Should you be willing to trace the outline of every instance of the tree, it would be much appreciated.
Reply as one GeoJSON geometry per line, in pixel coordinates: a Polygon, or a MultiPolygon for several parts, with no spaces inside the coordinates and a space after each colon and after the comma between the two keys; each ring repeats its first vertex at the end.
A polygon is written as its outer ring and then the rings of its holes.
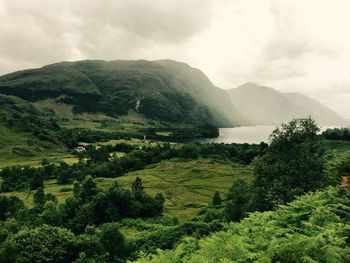
{"type": "Polygon", "coordinates": [[[218,191],[216,191],[213,196],[212,199],[212,203],[214,206],[221,205],[222,201],[220,195],[218,191]]]}
{"type": "Polygon", "coordinates": [[[30,182],[30,186],[31,190],[35,190],[39,188],[40,187],[44,187],[44,184],[43,177],[40,171],[38,170],[36,171],[35,171],[33,176],[30,182]]]}
{"type": "Polygon", "coordinates": [[[255,193],[255,205],[258,210],[268,210],[272,209],[277,205],[289,202],[298,196],[306,192],[315,190],[323,186],[328,182],[324,171],[325,165],[324,156],[325,158],[325,148],[321,137],[317,134],[320,130],[311,118],[302,118],[293,120],[287,124],[283,124],[272,133],[270,137],[270,144],[264,156],[258,159],[255,166],[255,177],[254,181],[255,193]]]}
{"type": "Polygon", "coordinates": [[[11,128],[14,126],[14,120],[12,118],[8,118],[10,119],[7,119],[7,126],[11,128]]]}
{"type": "Polygon", "coordinates": [[[226,218],[229,221],[233,220],[234,221],[238,221],[243,218],[246,213],[250,210],[251,193],[251,189],[249,185],[249,184],[242,180],[237,180],[230,188],[227,196],[227,200],[225,208],[225,212],[226,218]]]}
{"type": "Polygon", "coordinates": [[[70,181],[72,177],[72,173],[71,168],[68,164],[62,161],[61,161],[59,165],[56,169],[56,173],[55,171],[57,182],[60,184],[68,184],[70,181]]]}
{"type": "Polygon", "coordinates": [[[56,204],[54,201],[46,201],[43,208],[43,211],[40,215],[41,219],[46,223],[51,225],[55,225],[58,224],[59,220],[59,217],[56,204]]]}
{"type": "Polygon", "coordinates": [[[0,258],[8,257],[8,254],[15,258],[15,262],[55,262],[60,263],[71,262],[73,259],[73,254],[72,249],[74,242],[74,235],[66,229],[44,225],[33,229],[24,229],[20,231],[5,242],[6,251],[0,251],[0,258]]]}
{"type": "Polygon", "coordinates": [[[56,204],[58,203],[57,197],[53,194],[51,193],[47,193],[45,196],[45,201],[51,201],[56,204]]]}
{"type": "Polygon", "coordinates": [[[10,196],[8,197],[4,195],[0,195],[0,221],[4,221],[8,218],[13,217],[15,217],[17,213],[19,210],[24,208],[23,200],[22,202],[18,197],[14,196],[10,196]]]}
{"type": "Polygon", "coordinates": [[[85,200],[90,200],[98,193],[98,189],[96,183],[91,176],[87,176],[83,181],[81,185],[81,187],[79,191],[79,195],[78,195],[82,200],[87,201],[85,200]]]}
{"type": "Polygon", "coordinates": [[[34,201],[34,203],[36,206],[40,206],[44,205],[45,201],[45,195],[44,191],[42,187],[41,187],[34,193],[33,197],[34,201]]]}
{"type": "Polygon", "coordinates": [[[7,212],[9,208],[9,202],[8,197],[4,195],[0,195],[0,221],[5,221],[7,217],[7,212]]]}
{"type": "Polygon", "coordinates": [[[163,212],[165,199],[162,194],[163,193],[157,193],[155,196],[155,198],[156,208],[159,214],[163,212]]]}
{"type": "Polygon", "coordinates": [[[50,161],[46,158],[44,158],[41,163],[42,166],[45,166],[50,164],[50,161]]]}
{"type": "Polygon", "coordinates": [[[106,147],[102,147],[98,148],[98,147],[91,146],[86,148],[86,153],[88,157],[91,162],[96,163],[106,162],[108,161],[110,156],[108,151],[106,147]]]}
{"type": "Polygon", "coordinates": [[[134,192],[143,191],[144,188],[142,184],[142,179],[140,177],[136,177],[135,181],[132,184],[132,191],[134,192]]]}
{"type": "Polygon", "coordinates": [[[78,181],[74,181],[73,186],[73,196],[77,198],[78,198],[81,187],[79,182],[78,181]]]}
{"type": "Polygon", "coordinates": [[[117,224],[109,223],[101,226],[100,240],[107,252],[108,252],[111,259],[114,260],[122,258],[125,256],[125,250],[126,246],[125,243],[125,239],[121,232],[119,231],[118,226],[117,224]]]}

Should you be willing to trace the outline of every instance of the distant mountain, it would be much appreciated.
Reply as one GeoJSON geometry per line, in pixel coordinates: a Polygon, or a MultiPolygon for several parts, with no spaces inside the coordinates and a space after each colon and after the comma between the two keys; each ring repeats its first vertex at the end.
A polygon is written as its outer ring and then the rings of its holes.
{"type": "Polygon", "coordinates": [[[59,102],[74,105],[73,110],[77,112],[101,112],[111,116],[115,116],[127,114],[129,110],[135,110],[148,118],[173,123],[207,123],[219,126],[233,126],[241,123],[243,119],[238,111],[231,102],[225,91],[214,86],[206,76],[199,70],[191,67],[186,64],[169,60],[149,61],[142,60],[134,61],[125,61],[121,60],[115,61],[87,60],[74,62],[63,62],[50,65],[37,69],[26,70],[12,73],[0,77],[0,93],[19,97],[26,100],[33,101],[49,98],[53,98],[59,102]]]}
{"type": "Polygon", "coordinates": [[[294,93],[285,93],[286,96],[292,101],[299,106],[305,109],[314,119],[319,121],[321,124],[330,125],[341,125],[348,124],[348,121],[344,119],[334,112],[318,101],[300,93],[296,93],[292,92],[294,93]]]}
{"type": "Polygon", "coordinates": [[[254,83],[247,83],[228,91],[234,104],[245,117],[248,122],[255,125],[278,125],[282,122],[287,122],[294,118],[310,116],[315,119],[318,124],[323,125],[343,125],[347,123],[347,121],[339,116],[321,103],[300,93],[283,93],[272,88],[258,85],[254,83]]]}

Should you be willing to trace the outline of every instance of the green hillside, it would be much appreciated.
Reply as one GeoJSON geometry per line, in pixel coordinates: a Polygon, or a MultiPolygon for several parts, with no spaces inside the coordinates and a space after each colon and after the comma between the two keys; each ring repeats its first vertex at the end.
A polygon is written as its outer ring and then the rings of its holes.
{"type": "Polygon", "coordinates": [[[58,128],[56,121],[56,116],[50,111],[36,106],[17,97],[2,95],[0,93],[0,167],[7,165],[17,164],[19,162],[29,164],[48,157],[61,157],[68,156],[64,144],[56,135],[54,131],[58,128]]]}
{"type": "Polygon", "coordinates": [[[134,110],[151,119],[175,123],[208,123],[223,126],[231,126],[240,122],[242,118],[233,106],[225,91],[215,87],[203,73],[185,64],[168,60],[156,61],[140,61],[89,61],[65,62],[49,65],[41,68],[17,72],[0,77],[0,93],[18,96],[24,99],[34,101],[49,98],[54,98],[58,101],[74,105],[73,109],[75,113],[88,112],[101,112],[111,116],[118,116],[127,114],[130,110],[134,110]]]}

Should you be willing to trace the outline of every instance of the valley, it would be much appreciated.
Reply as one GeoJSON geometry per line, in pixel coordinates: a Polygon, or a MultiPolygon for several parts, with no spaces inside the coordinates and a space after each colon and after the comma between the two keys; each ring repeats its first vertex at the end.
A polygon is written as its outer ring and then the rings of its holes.
{"type": "Polygon", "coordinates": [[[218,262],[245,261],[248,255],[252,262],[264,258],[266,262],[283,261],[291,255],[290,248],[300,250],[300,258],[307,257],[324,263],[323,258],[339,258],[338,262],[347,262],[349,247],[346,241],[349,217],[348,208],[349,190],[340,187],[340,182],[350,173],[350,133],[343,119],[319,103],[299,94],[283,94],[272,89],[249,83],[233,90],[225,91],[215,86],[201,71],[186,64],[169,60],[151,61],[87,61],[57,63],[40,68],[11,73],[0,77],[0,263],[4,257],[12,262],[36,262],[41,256],[54,263],[53,254],[61,258],[58,262],[218,262]],[[309,249],[304,246],[310,242],[315,245],[309,249]],[[324,130],[327,125],[338,126],[324,130]],[[333,249],[323,249],[330,244],[333,249]]]}

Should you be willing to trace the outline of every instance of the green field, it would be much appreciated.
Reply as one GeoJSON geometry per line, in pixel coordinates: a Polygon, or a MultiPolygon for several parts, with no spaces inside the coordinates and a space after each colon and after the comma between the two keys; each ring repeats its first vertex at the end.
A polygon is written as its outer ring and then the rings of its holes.
{"type": "MultiPolygon", "coordinates": [[[[224,196],[229,188],[236,179],[251,180],[252,176],[252,168],[249,166],[245,166],[229,162],[221,162],[216,160],[208,159],[191,160],[191,161],[173,159],[169,161],[164,161],[158,164],[150,165],[146,169],[130,173],[124,176],[117,178],[95,178],[100,188],[106,190],[115,182],[124,187],[130,187],[137,176],[141,177],[146,192],[152,195],[161,192],[165,198],[165,214],[169,215],[176,216],[181,220],[186,220],[196,216],[201,208],[205,207],[210,203],[214,192],[219,191],[224,196]]],[[[72,185],[58,185],[55,180],[49,180],[45,182],[45,192],[53,193],[58,199],[61,204],[67,197],[72,196],[72,185]]],[[[15,195],[24,201],[27,205],[32,206],[33,202],[33,191],[28,191],[24,192],[15,192],[7,193],[7,195],[15,195]]]]}

